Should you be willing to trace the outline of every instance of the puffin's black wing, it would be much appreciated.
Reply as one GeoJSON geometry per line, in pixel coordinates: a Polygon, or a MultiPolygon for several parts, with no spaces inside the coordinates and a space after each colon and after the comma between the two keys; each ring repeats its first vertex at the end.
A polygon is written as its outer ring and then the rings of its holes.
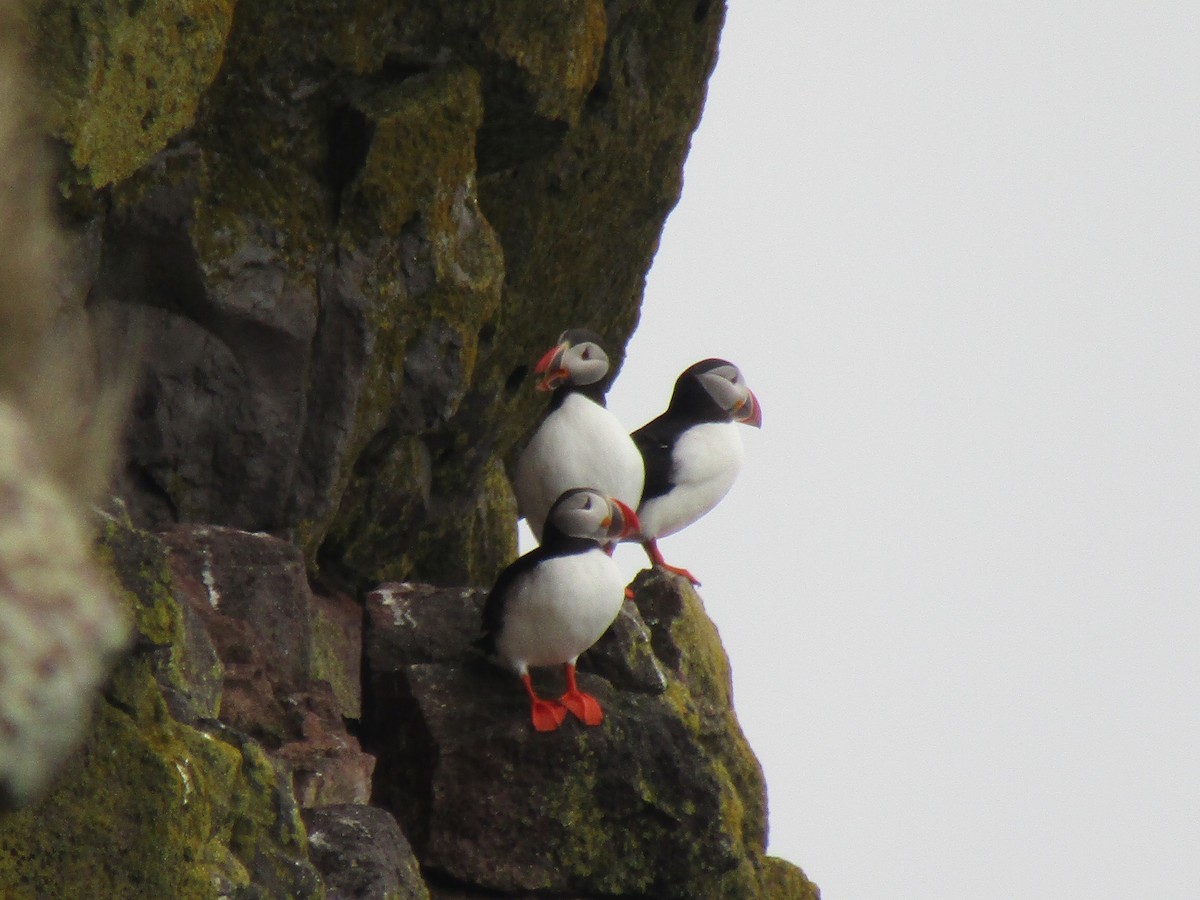
{"type": "Polygon", "coordinates": [[[490,656],[496,652],[495,640],[502,627],[507,597],[521,579],[535,567],[545,555],[540,546],[519,558],[504,569],[497,578],[485,602],[482,615],[482,635],[472,643],[490,656]]]}
{"type": "Polygon", "coordinates": [[[683,429],[680,422],[663,414],[632,433],[631,438],[641,453],[645,468],[645,478],[641,502],[664,495],[673,487],[672,472],[674,446],[683,429]]]}

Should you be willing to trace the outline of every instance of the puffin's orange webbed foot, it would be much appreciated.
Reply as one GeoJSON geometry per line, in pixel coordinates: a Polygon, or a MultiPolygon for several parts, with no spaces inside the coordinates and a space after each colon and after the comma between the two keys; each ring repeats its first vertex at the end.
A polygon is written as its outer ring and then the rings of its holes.
{"type": "Polygon", "coordinates": [[[558,699],[562,705],[586,725],[593,726],[599,725],[603,720],[603,712],[597,700],[592,696],[579,690],[576,684],[574,665],[569,663],[564,666],[567,685],[567,691],[558,699]]]}
{"type": "Polygon", "coordinates": [[[694,586],[699,587],[701,582],[686,569],[673,566],[666,563],[657,547],[656,540],[643,541],[643,547],[652,564],[656,567],[675,575],[685,578],[694,586]]]}
{"type": "Polygon", "coordinates": [[[558,701],[568,710],[585,724],[591,726],[599,725],[603,720],[603,712],[595,698],[588,694],[580,691],[564,693],[558,701]]]}
{"type": "Polygon", "coordinates": [[[659,564],[659,567],[672,574],[685,578],[695,587],[699,587],[701,584],[696,577],[685,568],[672,566],[664,562],[659,564]]]}
{"type": "Polygon", "coordinates": [[[555,731],[566,718],[566,709],[557,702],[539,698],[534,690],[530,676],[526,673],[520,676],[531,702],[531,720],[535,729],[540,732],[555,731]]]}
{"type": "Polygon", "coordinates": [[[565,720],[566,709],[557,702],[539,699],[532,703],[531,712],[531,718],[534,728],[540,732],[547,732],[557,730],[565,720]]]}

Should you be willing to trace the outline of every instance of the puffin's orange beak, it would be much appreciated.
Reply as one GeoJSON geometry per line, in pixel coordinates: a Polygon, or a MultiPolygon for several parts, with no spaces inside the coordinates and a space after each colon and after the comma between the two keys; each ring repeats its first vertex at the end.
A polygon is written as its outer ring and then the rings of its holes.
{"type": "Polygon", "coordinates": [[[569,347],[565,342],[551,348],[542,357],[534,368],[535,375],[539,376],[535,386],[538,391],[552,391],[567,380],[569,375],[566,369],[561,367],[561,357],[569,347]]]}
{"type": "Polygon", "coordinates": [[[640,523],[635,512],[629,506],[614,498],[610,498],[610,503],[613,509],[613,513],[608,524],[608,535],[611,539],[619,541],[636,534],[640,531],[640,523]]]}
{"type": "Polygon", "coordinates": [[[762,421],[761,408],[754,393],[748,390],[748,396],[734,411],[734,420],[761,429],[762,421]]]}

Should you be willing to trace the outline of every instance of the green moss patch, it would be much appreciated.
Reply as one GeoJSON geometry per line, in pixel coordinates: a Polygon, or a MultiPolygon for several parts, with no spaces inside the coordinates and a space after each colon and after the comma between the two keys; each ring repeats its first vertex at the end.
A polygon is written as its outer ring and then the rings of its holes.
{"type": "Polygon", "coordinates": [[[219,71],[233,16],[234,0],[146,0],[140,3],[117,4],[100,0],[80,0],[74,3],[41,3],[38,21],[43,78],[50,91],[49,113],[53,130],[70,144],[72,161],[86,184],[96,188],[125,179],[162,149],[170,139],[193,122],[201,97],[219,71]]]}
{"type": "Polygon", "coordinates": [[[211,898],[240,889],[265,890],[267,896],[321,897],[320,880],[307,861],[304,832],[289,788],[257,745],[214,726],[211,732],[173,719],[165,692],[185,696],[189,686],[182,617],[173,595],[163,547],[157,539],[117,521],[108,522],[99,555],[110,566],[133,609],[139,635],[135,651],[116,667],[104,697],[99,701],[83,747],[62,772],[54,789],[37,804],[0,818],[0,896],[8,900],[135,898],[211,898]]]}

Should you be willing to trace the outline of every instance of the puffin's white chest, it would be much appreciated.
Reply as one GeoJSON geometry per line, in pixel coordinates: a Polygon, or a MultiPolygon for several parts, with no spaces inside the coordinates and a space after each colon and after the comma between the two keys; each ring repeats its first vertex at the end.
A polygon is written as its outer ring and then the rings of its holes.
{"type": "Polygon", "coordinates": [[[501,629],[496,639],[498,653],[520,672],[527,666],[546,666],[571,662],[598,640],[616,617],[624,600],[624,583],[619,569],[608,555],[597,549],[578,554],[545,560],[520,580],[506,601],[501,629]]]}
{"type": "Polygon", "coordinates": [[[639,452],[618,419],[607,409],[578,394],[571,394],[543,422],[518,460],[514,481],[514,490],[520,511],[539,540],[547,513],[553,503],[564,491],[579,487],[592,487],[635,508],[640,500],[645,470],[639,452]]]}
{"type": "Polygon", "coordinates": [[[705,423],[691,427],[681,434],[672,451],[671,476],[674,486],[667,494],[645,501],[638,510],[642,536],[648,539],[670,535],[692,523],[712,509],[730,489],[740,471],[744,455],[743,445],[735,423],[705,423]]]}

